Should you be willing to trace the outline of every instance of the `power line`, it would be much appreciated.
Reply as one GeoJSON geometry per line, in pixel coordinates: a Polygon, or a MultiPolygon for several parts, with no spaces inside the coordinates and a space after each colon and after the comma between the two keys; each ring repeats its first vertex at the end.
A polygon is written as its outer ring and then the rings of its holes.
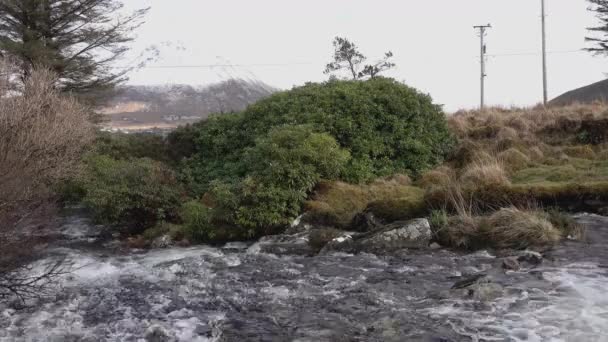
{"type": "MultiPolygon", "coordinates": [[[[494,54],[486,55],[489,57],[500,57],[521,56],[537,56],[542,55],[542,51],[540,52],[528,52],[510,53],[494,54]]],[[[545,53],[550,54],[562,54],[573,53],[584,52],[586,51],[582,49],[579,49],[575,50],[566,50],[548,51],[545,53]]]]}
{"type": "MultiPolygon", "coordinates": [[[[209,68],[209,69],[225,67],[285,67],[303,65],[318,65],[323,63],[321,62],[316,63],[314,62],[296,62],[294,63],[268,63],[246,64],[202,64],[198,65],[194,64],[190,65],[160,65],[144,66],[140,69],[168,69],[209,68]]],[[[487,54],[484,56],[493,58],[496,57],[535,56],[541,55],[543,52],[516,52],[512,53],[487,54]]],[[[547,54],[562,54],[584,52],[586,51],[582,49],[578,49],[574,50],[565,50],[547,51],[547,54]]],[[[478,59],[478,56],[474,57],[478,59]]]]}
{"type": "Polygon", "coordinates": [[[282,66],[305,65],[313,65],[317,63],[305,62],[300,63],[272,63],[250,64],[214,64],[192,65],[177,65],[155,66],[145,66],[142,68],[157,69],[185,68],[207,68],[230,67],[265,67],[282,66]]]}

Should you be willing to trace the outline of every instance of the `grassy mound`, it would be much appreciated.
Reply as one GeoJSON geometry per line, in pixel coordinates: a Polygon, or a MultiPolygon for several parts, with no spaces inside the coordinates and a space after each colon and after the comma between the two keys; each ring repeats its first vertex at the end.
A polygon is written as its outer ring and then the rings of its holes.
{"type": "Polygon", "coordinates": [[[355,215],[368,209],[379,217],[390,221],[400,219],[412,218],[421,214],[424,209],[424,190],[392,179],[390,180],[379,180],[366,185],[355,185],[342,182],[322,182],[317,188],[311,199],[305,203],[305,208],[313,221],[327,225],[344,228],[349,226],[355,215]]]}
{"type": "Polygon", "coordinates": [[[503,249],[520,249],[553,245],[559,242],[564,236],[564,232],[557,227],[551,222],[549,214],[541,211],[523,210],[513,207],[499,209],[488,216],[473,216],[469,214],[463,214],[447,217],[444,222],[434,220],[434,226],[436,237],[443,245],[457,248],[474,249],[486,248],[503,249]]]}

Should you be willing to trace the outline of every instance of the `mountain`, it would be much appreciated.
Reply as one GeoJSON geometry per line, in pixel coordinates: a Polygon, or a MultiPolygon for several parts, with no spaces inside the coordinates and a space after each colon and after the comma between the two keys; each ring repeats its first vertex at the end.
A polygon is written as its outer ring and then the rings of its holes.
{"type": "Polygon", "coordinates": [[[224,113],[243,110],[249,105],[277,91],[278,90],[261,82],[238,79],[233,79],[206,86],[174,85],[150,86],[124,86],[118,89],[116,94],[100,112],[107,117],[105,128],[112,130],[143,130],[155,128],[168,129],[207,118],[212,113],[224,113]]]}
{"type": "Polygon", "coordinates": [[[573,90],[565,93],[550,101],[550,105],[560,106],[569,105],[575,103],[579,103],[606,102],[608,99],[608,78],[607,80],[603,80],[596,83],[573,90]]]}

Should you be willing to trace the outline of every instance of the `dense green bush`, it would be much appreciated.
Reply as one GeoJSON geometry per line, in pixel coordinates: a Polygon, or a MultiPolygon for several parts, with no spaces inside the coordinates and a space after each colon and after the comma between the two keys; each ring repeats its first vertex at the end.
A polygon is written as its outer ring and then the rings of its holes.
{"type": "Polygon", "coordinates": [[[81,189],[83,197],[82,201],[92,212],[96,220],[101,223],[114,224],[120,223],[138,231],[153,226],[156,222],[175,218],[182,194],[181,188],[175,177],[173,172],[162,163],[146,158],[126,160],[118,160],[106,155],[98,155],[94,154],[87,157],[85,161],[85,168],[79,178],[75,181],[81,189]]]}
{"type": "Polygon", "coordinates": [[[309,84],[286,92],[278,93],[251,106],[241,113],[214,117],[196,126],[199,132],[193,133],[191,127],[179,130],[172,134],[169,140],[184,141],[195,141],[196,147],[190,159],[190,174],[198,184],[206,184],[217,178],[229,179],[235,175],[244,176],[247,170],[243,167],[242,156],[248,148],[253,147],[258,139],[265,136],[272,128],[290,125],[308,125],[318,132],[325,132],[334,138],[342,148],[349,150],[352,157],[342,179],[358,182],[396,173],[418,173],[441,162],[453,143],[441,107],[433,103],[430,97],[391,79],[378,78],[367,81],[335,81],[319,84],[309,84]]]}
{"type": "Polygon", "coordinates": [[[218,181],[212,182],[208,188],[208,194],[214,203],[214,212],[215,222],[236,226],[244,229],[242,238],[251,238],[255,236],[275,233],[292,219],[300,214],[302,205],[312,188],[322,179],[335,179],[339,177],[349,159],[349,153],[340,148],[332,137],[323,133],[316,133],[308,126],[286,126],[271,130],[266,137],[258,139],[255,146],[244,152],[243,159],[246,177],[228,182],[218,181]]]}
{"type": "Polygon", "coordinates": [[[198,242],[208,240],[213,233],[211,222],[211,210],[198,201],[193,200],[183,204],[178,212],[183,223],[183,231],[186,237],[192,241],[198,242]]]}
{"type": "Polygon", "coordinates": [[[106,155],[115,159],[149,158],[157,161],[168,162],[171,160],[169,154],[168,145],[164,137],[158,134],[144,133],[120,133],[98,132],[95,142],[95,152],[102,155],[106,155]]]}
{"type": "Polygon", "coordinates": [[[391,79],[379,78],[367,81],[332,81],[320,84],[310,84],[285,92],[276,94],[247,108],[244,112],[213,117],[204,122],[178,129],[168,137],[169,150],[180,150],[173,159],[181,161],[180,176],[191,196],[197,198],[205,196],[213,202],[212,221],[241,228],[239,233],[247,237],[273,233],[301,213],[302,205],[316,185],[323,179],[361,182],[396,173],[417,174],[441,162],[453,143],[441,107],[433,104],[431,98],[391,79]]]}

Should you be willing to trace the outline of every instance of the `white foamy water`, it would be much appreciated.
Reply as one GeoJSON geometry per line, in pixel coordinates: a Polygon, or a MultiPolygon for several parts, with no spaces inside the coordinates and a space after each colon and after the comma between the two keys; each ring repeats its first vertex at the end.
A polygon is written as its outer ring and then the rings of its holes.
{"type": "Polygon", "coordinates": [[[453,328],[462,335],[470,338],[474,341],[500,341],[527,342],[608,342],[608,270],[591,263],[578,263],[555,269],[547,269],[543,271],[544,279],[552,283],[549,289],[539,289],[530,284],[507,288],[506,292],[511,294],[490,302],[484,307],[469,305],[476,303],[449,300],[443,305],[427,310],[431,315],[448,319],[453,328]]]}

